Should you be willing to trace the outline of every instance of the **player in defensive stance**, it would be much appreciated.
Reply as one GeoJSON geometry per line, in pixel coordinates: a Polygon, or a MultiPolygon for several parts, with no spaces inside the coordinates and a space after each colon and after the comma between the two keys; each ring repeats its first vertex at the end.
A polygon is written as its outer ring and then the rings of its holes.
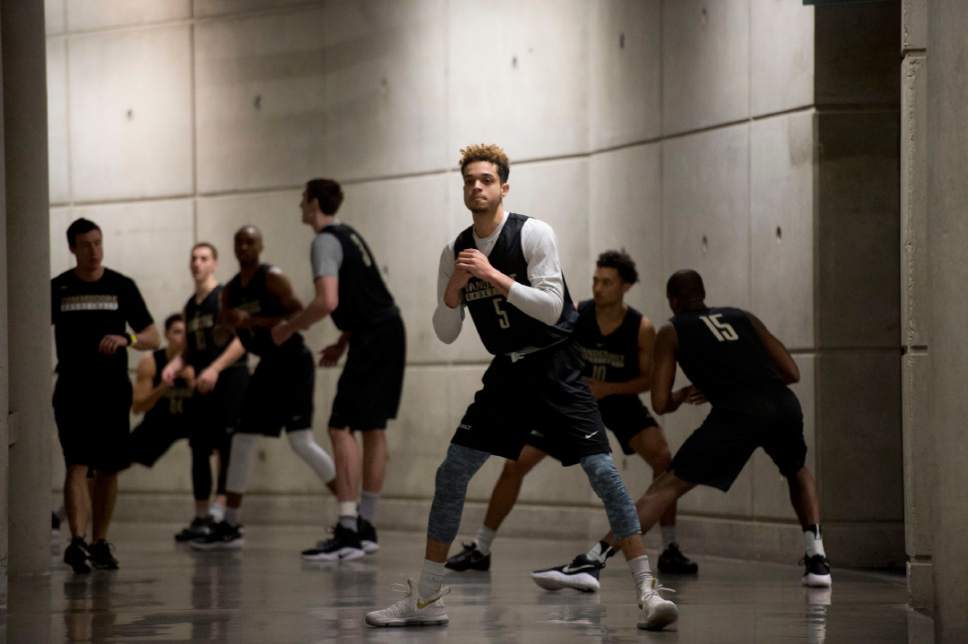
{"type": "Polygon", "coordinates": [[[469,310],[484,345],[495,356],[483,377],[483,384],[460,422],[436,477],[435,493],[429,517],[424,566],[416,585],[409,579],[409,593],[390,607],[366,614],[366,623],[375,626],[416,626],[448,623],[449,619],[442,598],[450,590],[443,585],[446,555],[458,531],[469,480],[492,454],[516,460],[532,427],[546,435],[549,451],[565,465],[580,463],[597,495],[602,499],[618,544],[629,562],[641,611],[638,627],[657,630],[678,619],[675,603],[662,599],[645,551],[634,506],[612,460],[598,406],[581,374],[581,360],[572,338],[576,316],[561,268],[554,233],[546,223],[504,210],[502,201],[508,190],[509,161],[497,145],[473,145],[461,151],[464,202],[473,216],[473,224],[444,249],[440,262],[434,329],[441,341],[452,343],[460,333],[465,309],[469,310]]]}
{"type": "Polygon", "coordinates": [[[637,505],[643,529],[653,526],[669,505],[698,484],[708,485],[727,492],[756,448],[761,447],[769,454],[788,483],[791,502],[803,529],[805,549],[803,585],[828,588],[832,581],[819,526],[819,505],[814,477],[805,465],[806,447],[803,436],[802,413],[797,397],[786,385],[799,381],[799,368],[783,344],[753,314],[731,307],[711,308],[705,304],[704,282],[696,271],[684,270],[674,273],[667,282],[667,297],[674,316],[657,334],[651,395],[653,407],[660,414],[675,412],[684,402],[709,401],[713,408],[700,427],[691,434],[674,457],[670,470],[657,479],[637,505]],[[677,362],[692,384],[673,391],[677,362]]]}
{"type": "MultiPolygon", "coordinates": [[[[593,299],[580,303],[574,338],[585,361],[584,374],[596,399],[606,427],[614,433],[625,455],[637,454],[652,468],[655,478],[669,468],[671,457],[664,432],[637,395],[650,388],[655,330],[650,320],[624,302],[624,296],[638,280],[635,263],[625,251],[609,250],[599,255],[593,281],[593,299]]],[[[513,507],[526,474],[546,457],[545,436],[533,429],[518,461],[507,461],[491,495],[484,521],[475,539],[447,561],[447,568],[458,571],[489,569],[491,544],[499,527],[513,507]]],[[[568,587],[595,592],[599,587],[598,577],[607,557],[615,552],[603,540],[568,565],[531,574],[535,581],[549,589],[568,587]]],[[[661,517],[663,551],[658,560],[658,570],[665,574],[696,574],[699,566],[682,554],[676,542],[675,531],[676,508],[673,503],[661,517]]]]}

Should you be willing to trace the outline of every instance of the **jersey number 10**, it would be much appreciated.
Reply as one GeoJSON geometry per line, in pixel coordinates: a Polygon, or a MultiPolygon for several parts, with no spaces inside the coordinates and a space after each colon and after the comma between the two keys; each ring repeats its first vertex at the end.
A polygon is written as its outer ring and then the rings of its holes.
{"type": "Polygon", "coordinates": [[[716,314],[708,316],[699,316],[719,342],[730,341],[734,341],[738,340],[738,335],[734,329],[729,323],[721,322],[719,319],[722,314],[716,314]]]}

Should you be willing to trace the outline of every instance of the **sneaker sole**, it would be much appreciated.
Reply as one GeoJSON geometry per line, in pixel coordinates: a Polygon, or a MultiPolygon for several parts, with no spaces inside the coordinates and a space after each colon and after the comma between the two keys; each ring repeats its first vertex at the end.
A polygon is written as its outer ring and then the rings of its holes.
{"type": "Polygon", "coordinates": [[[660,630],[678,620],[678,608],[670,602],[668,604],[657,608],[647,621],[637,623],[637,627],[642,630],[660,630]]]}
{"type": "Polygon", "coordinates": [[[803,586],[814,588],[829,588],[832,584],[832,579],[830,575],[818,575],[810,573],[803,576],[802,581],[803,586]]]}
{"type": "Polygon", "coordinates": [[[449,624],[449,619],[446,615],[441,617],[432,619],[410,618],[403,618],[383,621],[376,619],[371,620],[368,614],[365,619],[366,624],[373,627],[411,627],[434,626],[441,626],[449,624]]]}
{"type": "Polygon", "coordinates": [[[544,589],[550,591],[555,591],[567,588],[577,590],[581,592],[592,593],[597,592],[600,588],[600,583],[596,578],[586,573],[579,573],[572,575],[565,575],[557,571],[547,573],[532,573],[531,577],[535,584],[544,589]]]}
{"type": "Polygon", "coordinates": [[[376,553],[379,549],[378,543],[370,541],[362,541],[362,548],[364,552],[368,555],[376,553]]]}
{"type": "Polygon", "coordinates": [[[334,552],[324,552],[308,554],[302,552],[301,558],[306,561],[349,561],[365,557],[366,553],[363,549],[346,547],[334,552]]]}
{"type": "Polygon", "coordinates": [[[240,539],[228,542],[202,543],[195,541],[189,542],[192,549],[200,551],[227,550],[237,550],[242,548],[244,544],[244,539],[240,539]]]}

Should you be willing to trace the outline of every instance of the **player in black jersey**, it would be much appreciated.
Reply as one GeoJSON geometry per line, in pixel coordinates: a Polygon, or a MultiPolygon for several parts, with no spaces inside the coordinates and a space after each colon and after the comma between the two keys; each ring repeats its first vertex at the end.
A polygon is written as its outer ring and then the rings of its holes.
{"type": "MultiPolygon", "coordinates": [[[[639,280],[634,261],[623,251],[610,250],[599,255],[593,281],[593,299],[579,304],[574,338],[585,361],[583,372],[596,399],[606,427],[614,433],[625,455],[637,454],[650,465],[656,478],[669,468],[671,457],[664,433],[637,395],[650,388],[655,330],[650,320],[624,302],[624,295],[639,280]]],[[[513,508],[525,476],[548,455],[547,437],[534,429],[517,461],[507,461],[492,492],[483,524],[474,540],[463,545],[463,550],[448,560],[447,567],[455,571],[489,569],[491,544],[501,524],[513,508]]],[[[598,577],[607,557],[614,552],[602,540],[567,566],[533,572],[531,577],[542,587],[554,590],[566,587],[592,592],[599,588],[598,577]]],[[[675,538],[675,505],[671,505],[661,519],[663,551],[658,561],[659,571],[668,574],[695,574],[699,567],[681,553],[675,538]]]]}
{"type": "Polygon", "coordinates": [[[660,329],[656,342],[652,397],[653,408],[659,413],[672,413],[685,403],[709,401],[713,408],[700,427],[687,438],[673,459],[670,471],[655,481],[638,504],[643,529],[653,525],[669,505],[700,483],[727,491],[757,447],[764,448],[788,482],[791,502],[804,531],[806,569],[802,581],[807,586],[830,587],[831,578],[819,527],[819,504],[814,477],[805,465],[806,450],[799,401],[787,385],[799,381],[799,368],[785,347],[753,314],[732,307],[712,308],[705,304],[705,289],[700,275],[691,269],[675,272],[667,282],[667,295],[674,317],[660,329]],[[677,362],[692,384],[673,391],[677,362]]]}
{"type": "Polygon", "coordinates": [[[337,474],[336,483],[339,517],[333,536],[304,551],[301,556],[306,560],[325,561],[354,559],[378,550],[376,531],[373,524],[377,501],[384,481],[387,457],[385,430],[389,419],[395,418],[401,397],[405,360],[405,332],[400,313],[384,282],[372,252],[359,232],[335,218],[344,195],[338,183],[327,178],[307,181],[300,204],[303,221],[317,233],[310,247],[316,297],[301,312],[272,328],[274,342],[282,345],[295,331],[304,330],[329,315],[341,333],[339,341],[323,350],[321,365],[334,366],[348,346],[348,357],[339,380],[329,423],[337,474]],[[352,431],[359,431],[362,436],[362,454],[352,431]],[[356,508],[362,483],[362,503],[356,508]]]}
{"type": "Polygon", "coordinates": [[[189,441],[192,453],[192,484],[195,503],[194,517],[188,526],[175,535],[177,541],[187,541],[206,536],[213,525],[224,518],[226,483],[231,446],[231,434],[239,423],[242,401],[249,377],[245,349],[231,329],[219,323],[222,287],[214,276],[218,265],[218,251],[210,242],[199,242],[191,248],[190,267],[196,291],[185,303],[184,315],[187,332],[184,352],[174,357],[165,368],[162,377],[166,383],[172,384],[180,370],[189,365],[196,376],[195,391],[190,422],[189,441]],[[213,483],[211,460],[213,451],[217,453],[218,465],[215,488],[216,500],[210,505],[213,483]]]}
{"type": "Polygon", "coordinates": [[[375,626],[417,626],[449,622],[442,599],[449,589],[442,585],[447,552],[458,531],[468,482],[491,454],[517,460],[532,428],[544,432],[551,452],[564,466],[579,463],[604,506],[630,567],[638,595],[641,628],[658,629],[678,619],[676,604],[661,598],[644,549],[635,508],[614,465],[598,406],[581,374],[581,359],[571,336],[577,316],[562,273],[554,233],[546,223],[504,210],[502,201],[508,190],[509,163],[502,149],[493,145],[475,145],[462,150],[461,167],[465,205],[471,212],[474,223],[446,247],[441,257],[438,279],[438,305],[434,315],[435,332],[446,344],[454,341],[460,333],[465,308],[470,312],[483,344],[494,357],[483,378],[483,388],[477,392],[455,432],[445,458],[437,471],[434,498],[430,512],[424,564],[419,581],[404,598],[387,608],[366,614],[366,623],[375,626]]]}
{"type": "Polygon", "coordinates": [[[302,304],[295,295],[288,279],[278,268],[259,262],[263,246],[262,233],[255,226],[242,226],[234,236],[235,253],[241,269],[222,290],[220,321],[234,329],[246,351],[261,357],[245,391],[240,424],[232,437],[231,452],[226,486],[227,504],[224,520],[216,524],[208,535],[190,542],[193,548],[203,550],[240,548],[244,542],[238,516],[259,435],[275,437],[285,428],[290,446],[314,471],[324,484],[335,493],[335,469],[331,458],[313,439],[312,425],[315,366],[301,334],[295,333],[279,346],[271,338],[271,328],[302,310],[302,304]]]}
{"type": "Polygon", "coordinates": [[[64,554],[64,561],[77,572],[89,572],[88,559],[96,568],[115,569],[118,564],[106,539],[117,493],[117,473],[129,465],[128,444],[132,388],[128,373],[127,347],[143,350],[155,350],[159,344],[159,335],[138,288],[131,279],[103,266],[102,232],[94,222],[82,218],[74,221],[67,230],[68,245],[77,262],[76,266],[51,280],[52,323],[55,329],[58,377],[53,396],[54,413],[66,466],[64,497],[72,540],[64,554]],[[84,540],[88,522],[92,519],[93,544],[88,548],[84,540]],[[93,472],[93,487],[88,487],[88,474],[93,472]]]}

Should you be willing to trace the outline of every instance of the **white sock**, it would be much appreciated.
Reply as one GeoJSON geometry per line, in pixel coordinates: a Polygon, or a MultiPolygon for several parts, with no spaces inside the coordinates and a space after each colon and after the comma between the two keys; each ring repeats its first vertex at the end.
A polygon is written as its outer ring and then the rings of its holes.
{"type": "Polygon", "coordinates": [[[668,526],[660,526],[663,551],[673,543],[677,543],[676,530],[675,524],[668,526]]]}
{"type": "Polygon", "coordinates": [[[651,587],[654,576],[651,571],[649,560],[647,555],[644,555],[627,561],[634,580],[637,592],[640,598],[645,590],[651,587]]]}
{"type": "Polygon", "coordinates": [[[209,513],[213,518],[214,522],[221,522],[224,518],[226,509],[225,505],[220,503],[216,501],[217,502],[213,502],[209,508],[209,513]]]}
{"type": "Polygon", "coordinates": [[[491,545],[496,535],[496,531],[482,525],[479,530],[475,539],[478,549],[482,554],[486,555],[490,554],[491,545]]]}
{"type": "Polygon", "coordinates": [[[435,562],[425,559],[418,583],[418,597],[424,599],[428,599],[437,595],[441,590],[446,570],[444,563],[435,562]]]}
{"type": "Polygon", "coordinates": [[[375,522],[375,517],[378,503],[380,496],[380,492],[370,492],[363,490],[359,507],[359,515],[365,520],[371,524],[375,522]]]}
{"type": "Polygon", "coordinates": [[[605,563],[608,551],[610,548],[606,542],[600,541],[593,546],[585,555],[590,560],[600,563],[605,563]]]}
{"type": "Polygon", "coordinates": [[[230,525],[237,526],[239,523],[240,508],[226,507],[224,521],[230,525]]]}
{"type": "Polygon", "coordinates": [[[805,550],[808,557],[819,555],[826,557],[821,534],[819,525],[810,526],[816,530],[816,535],[813,529],[804,530],[804,538],[805,550]]]}
{"type": "Polygon", "coordinates": [[[338,522],[342,527],[357,532],[357,503],[354,501],[341,501],[339,504],[339,515],[338,522]]]}

